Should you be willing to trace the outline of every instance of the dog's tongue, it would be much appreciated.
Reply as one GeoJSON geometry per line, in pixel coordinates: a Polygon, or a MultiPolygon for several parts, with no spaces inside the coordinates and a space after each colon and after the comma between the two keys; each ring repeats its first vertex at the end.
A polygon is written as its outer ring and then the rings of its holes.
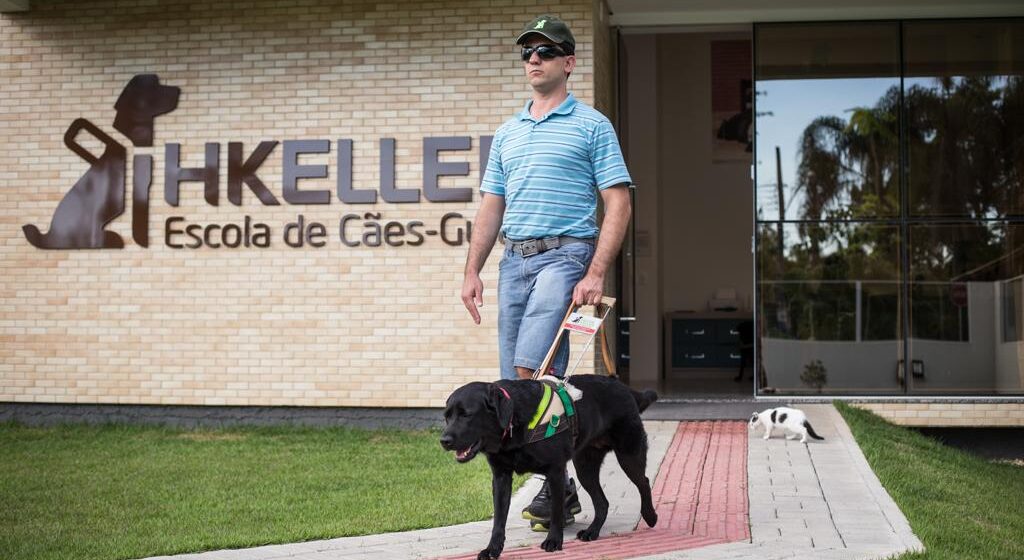
{"type": "Polygon", "coordinates": [[[462,451],[457,452],[457,458],[465,458],[470,452],[472,448],[472,445],[471,447],[466,449],[462,451]]]}

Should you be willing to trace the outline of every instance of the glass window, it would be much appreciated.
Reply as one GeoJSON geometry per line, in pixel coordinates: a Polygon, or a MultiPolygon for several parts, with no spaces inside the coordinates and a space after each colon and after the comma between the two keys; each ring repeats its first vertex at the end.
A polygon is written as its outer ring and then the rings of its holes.
{"type": "Polygon", "coordinates": [[[756,26],[756,73],[757,219],[762,220],[850,220],[899,216],[899,25],[887,23],[803,24],[768,24],[756,26]]]}
{"type": "Polygon", "coordinates": [[[758,322],[768,386],[780,392],[935,394],[1024,394],[1024,308],[1024,18],[779,24],[755,26],[755,123],[758,322]]]}
{"type": "Polygon", "coordinates": [[[907,120],[909,206],[912,215],[982,218],[993,218],[1024,215],[1024,23],[1020,20],[908,21],[904,28],[905,99],[907,120]]]}
{"type": "Polygon", "coordinates": [[[765,389],[788,393],[892,393],[900,390],[897,374],[897,363],[901,353],[900,318],[899,227],[860,222],[813,224],[784,224],[780,240],[778,224],[760,224],[758,228],[758,313],[760,324],[760,356],[765,375],[765,389]]]}
{"type": "Polygon", "coordinates": [[[915,225],[910,228],[910,291],[911,307],[909,349],[915,367],[909,380],[911,393],[996,394],[1020,393],[1024,387],[1024,373],[1019,356],[1023,350],[1018,327],[1021,281],[1024,276],[1024,224],[989,222],[933,225],[915,225]]]}
{"type": "Polygon", "coordinates": [[[1024,282],[1020,277],[1003,283],[999,287],[1002,298],[1000,309],[1003,326],[1003,342],[1019,342],[1023,340],[1020,325],[1022,310],[1022,303],[1021,292],[1024,282]]]}

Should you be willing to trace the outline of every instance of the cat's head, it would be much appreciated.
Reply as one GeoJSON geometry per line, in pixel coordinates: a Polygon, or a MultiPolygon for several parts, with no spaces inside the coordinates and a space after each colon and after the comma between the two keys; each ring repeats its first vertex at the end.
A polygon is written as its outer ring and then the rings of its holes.
{"type": "Polygon", "coordinates": [[[748,422],[748,428],[754,428],[759,422],[759,413],[755,412],[753,412],[748,422]]]}

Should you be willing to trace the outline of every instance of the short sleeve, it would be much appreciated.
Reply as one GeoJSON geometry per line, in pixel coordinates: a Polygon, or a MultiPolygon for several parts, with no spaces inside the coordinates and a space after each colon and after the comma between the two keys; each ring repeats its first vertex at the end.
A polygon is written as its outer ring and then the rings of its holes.
{"type": "Polygon", "coordinates": [[[594,181],[600,191],[619,184],[632,184],[631,178],[626,167],[619,143],[614,129],[608,120],[601,120],[595,128],[591,143],[591,160],[593,164],[594,181]]]}
{"type": "Polygon", "coordinates": [[[506,192],[506,178],[500,156],[501,150],[501,146],[504,136],[504,127],[497,130],[491,144],[486,169],[484,173],[480,188],[481,192],[493,194],[504,197],[506,192]]]}

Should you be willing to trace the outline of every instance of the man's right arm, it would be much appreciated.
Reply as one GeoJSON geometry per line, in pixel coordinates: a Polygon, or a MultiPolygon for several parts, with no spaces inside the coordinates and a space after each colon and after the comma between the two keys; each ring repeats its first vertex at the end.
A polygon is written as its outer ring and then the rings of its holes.
{"type": "Polygon", "coordinates": [[[468,254],[464,274],[464,282],[461,295],[465,306],[476,324],[480,324],[480,315],[477,308],[483,305],[483,285],[480,279],[479,275],[495,243],[502,223],[505,207],[505,197],[489,193],[483,193],[483,197],[473,225],[468,254]]]}

